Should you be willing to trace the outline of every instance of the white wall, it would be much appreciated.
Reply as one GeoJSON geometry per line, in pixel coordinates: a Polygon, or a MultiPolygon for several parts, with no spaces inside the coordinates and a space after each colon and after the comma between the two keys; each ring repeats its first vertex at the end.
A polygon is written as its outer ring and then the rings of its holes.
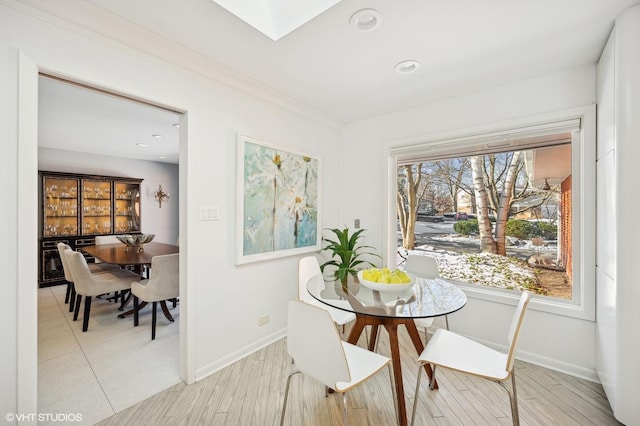
{"type": "MultiPolygon", "coordinates": [[[[23,194],[36,188],[37,155],[35,137],[27,147],[19,146],[17,111],[21,107],[17,91],[19,52],[43,70],[186,112],[181,128],[180,196],[180,235],[186,244],[181,246],[181,291],[182,296],[181,337],[184,376],[189,381],[199,378],[282,336],[286,322],[286,301],[296,295],[297,258],[286,258],[234,267],[235,135],[240,131],[316,154],[323,158],[323,222],[325,226],[351,225],[356,217],[367,230],[367,243],[381,247],[385,240],[383,228],[386,211],[386,165],[382,148],[389,142],[488,125],[493,123],[587,105],[595,104],[595,66],[589,66],[352,124],[342,134],[340,127],[300,106],[299,112],[288,99],[276,104],[220,84],[202,74],[196,74],[72,26],[47,15],[28,16],[29,7],[8,0],[0,6],[0,90],[4,101],[0,103],[0,127],[3,133],[3,154],[1,159],[5,206],[26,206],[36,212],[36,197],[23,194]],[[221,221],[199,222],[199,207],[203,205],[219,205],[221,221]],[[257,326],[257,318],[268,313],[272,321],[264,327],[257,326]]],[[[4,276],[0,337],[4,344],[0,366],[0,409],[4,412],[36,412],[34,383],[22,372],[35,369],[35,358],[20,356],[22,335],[32,342],[36,332],[35,291],[23,291],[36,285],[36,250],[20,243],[19,229],[36,228],[35,214],[20,222],[17,208],[1,208],[3,223],[18,223],[18,228],[0,227],[4,243],[0,260],[4,276]]],[[[595,323],[531,310],[527,315],[520,347],[520,355],[551,367],[594,379],[595,323]]],[[[484,320],[499,322],[512,315],[511,307],[471,297],[467,307],[452,316],[452,325],[464,333],[495,342],[505,331],[480,327],[484,320]]],[[[37,88],[37,76],[33,75],[33,85],[37,88]]]]}
{"type": "Polygon", "coordinates": [[[141,194],[142,232],[156,234],[155,241],[173,244],[177,241],[179,224],[178,220],[179,190],[178,165],[165,163],[89,154],[46,148],[38,148],[38,166],[39,170],[101,175],[144,179],[141,185],[141,194]],[[153,194],[158,189],[158,185],[162,185],[164,191],[170,194],[170,199],[160,207],[153,194]]]}
{"type": "MultiPolygon", "coordinates": [[[[323,159],[323,218],[327,224],[336,224],[339,214],[331,207],[338,205],[336,161],[331,161],[339,147],[340,127],[310,110],[288,99],[274,104],[215,82],[201,74],[195,74],[47,16],[31,17],[22,10],[32,12],[23,4],[7,1],[0,5],[0,91],[2,95],[0,123],[3,145],[2,165],[3,205],[3,252],[0,263],[4,272],[0,338],[4,342],[0,367],[1,412],[37,412],[35,385],[36,357],[20,357],[19,353],[33,344],[37,331],[36,291],[36,246],[20,244],[19,229],[36,229],[37,194],[37,121],[32,118],[24,127],[34,129],[24,148],[19,145],[17,110],[33,101],[34,95],[23,99],[18,96],[18,60],[21,55],[48,72],[126,94],[186,113],[181,123],[180,208],[181,268],[181,347],[182,375],[189,382],[201,377],[284,335],[286,323],[286,302],[297,294],[297,258],[291,257],[235,267],[234,255],[236,135],[240,131],[317,155],[323,159]],[[202,204],[220,207],[220,221],[199,221],[199,208],[202,204]],[[10,225],[18,220],[18,204],[33,212],[33,218],[15,228],[10,225]],[[259,328],[257,318],[270,314],[270,323],[259,328]],[[25,336],[30,343],[22,345],[20,336],[25,336]]],[[[37,74],[28,71],[21,81],[37,89],[37,74]]]]}
{"type": "Polygon", "coordinates": [[[602,384],[613,406],[615,402],[615,388],[617,373],[617,362],[616,307],[616,283],[615,278],[616,256],[616,223],[615,210],[610,207],[615,205],[616,196],[615,175],[615,75],[614,56],[615,30],[611,35],[603,52],[597,67],[598,75],[597,87],[598,105],[598,129],[597,162],[598,185],[597,192],[597,238],[599,243],[596,251],[597,307],[597,332],[596,367],[602,384]]]}
{"type": "Polygon", "coordinates": [[[597,280],[598,291],[597,314],[597,370],[615,416],[621,422],[628,425],[640,424],[640,407],[637,402],[637,385],[640,380],[640,369],[637,364],[640,357],[640,310],[637,302],[640,298],[640,289],[637,276],[637,237],[634,231],[637,223],[638,200],[634,195],[637,191],[637,180],[629,177],[636,175],[640,153],[637,141],[640,130],[640,45],[640,5],[623,12],[616,20],[615,27],[598,64],[598,148],[597,152],[598,192],[597,207],[598,221],[597,280]]]}
{"type": "MultiPolygon", "coordinates": [[[[384,231],[387,208],[385,187],[388,174],[379,172],[386,169],[385,146],[390,142],[428,140],[435,135],[454,133],[460,136],[467,129],[491,128],[494,124],[595,104],[595,64],[509,85],[409,110],[350,124],[344,133],[344,169],[349,168],[350,186],[359,190],[343,194],[341,215],[345,223],[352,223],[354,218],[361,219],[362,226],[370,230],[368,243],[380,247],[387,241],[384,231]]],[[[595,322],[538,311],[530,307],[524,324],[518,352],[520,358],[593,380],[597,380],[594,363],[595,343],[595,322]]],[[[503,343],[507,332],[499,327],[487,327],[486,324],[509,323],[514,308],[470,295],[466,308],[450,316],[450,322],[456,330],[487,342],[503,343]]],[[[595,253],[595,246],[585,248],[595,253]]]]}

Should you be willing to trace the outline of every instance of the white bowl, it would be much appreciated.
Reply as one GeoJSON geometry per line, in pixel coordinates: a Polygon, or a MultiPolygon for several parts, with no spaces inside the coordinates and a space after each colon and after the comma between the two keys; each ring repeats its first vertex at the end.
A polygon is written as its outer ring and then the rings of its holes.
{"type": "Polygon", "coordinates": [[[370,281],[362,278],[363,269],[357,273],[359,282],[366,287],[370,289],[375,290],[382,292],[400,292],[405,291],[411,288],[415,285],[415,278],[411,274],[407,274],[411,281],[408,283],[382,283],[370,281]]]}

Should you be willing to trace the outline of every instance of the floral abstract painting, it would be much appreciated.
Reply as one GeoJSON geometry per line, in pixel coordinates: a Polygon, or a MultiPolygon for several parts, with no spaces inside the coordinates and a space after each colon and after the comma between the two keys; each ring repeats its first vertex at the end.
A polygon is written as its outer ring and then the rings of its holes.
{"type": "Polygon", "coordinates": [[[319,208],[320,202],[319,179],[319,158],[266,142],[255,138],[240,134],[238,140],[238,160],[237,227],[238,239],[241,243],[237,250],[236,263],[244,263],[320,250],[320,225],[319,208]]]}

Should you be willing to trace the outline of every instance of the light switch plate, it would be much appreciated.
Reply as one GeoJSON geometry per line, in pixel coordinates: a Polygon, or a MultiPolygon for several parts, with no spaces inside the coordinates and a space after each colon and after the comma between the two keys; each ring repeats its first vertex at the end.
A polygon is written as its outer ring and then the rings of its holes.
{"type": "Polygon", "coordinates": [[[220,219],[219,214],[219,210],[218,206],[201,206],[200,209],[200,220],[203,221],[216,221],[220,219]]]}

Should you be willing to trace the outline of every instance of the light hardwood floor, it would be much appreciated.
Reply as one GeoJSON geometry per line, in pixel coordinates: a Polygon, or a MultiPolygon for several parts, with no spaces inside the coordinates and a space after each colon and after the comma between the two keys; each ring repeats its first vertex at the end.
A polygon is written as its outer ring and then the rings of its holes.
{"type": "MultiPolygon", "coordinates": [[[[286,339],[282,339],[190,386],[181,383],[101,422],[101,426],[138,424],[161,425],[278,425],[286,380],[291,363],[286,351],[286,339]]],[[[620,425],[613,416],[602,387],[597,384],[517,360],[516,366],[520,419],[522,425],[620,425]]],[[[416,420],[416,425],[511,425],[511,418],[508,396],[500,386],[489,381],[439,369],[438,374],[440,390],[428,390],[426,379],[422,381],[416,420]]],[[[342,425],[340,396],[331,394],[325,399],[323,386],[308,377],[298,374],[292,380],[285,425],[342,425]]],[[[391,388],[388,374],[385,370],[348,394],[349,425],[395,425],[391,388]]],[[[409,414],[413,404],[417,369],[415,352],[404,329],[399,332],[400,336],[405,393],[409,414]]],[[[378,352],[388,355],[387,335],[383,331],[378,352]]],[[[359,344],[364,347],[364,336],[359,344]]]]}

